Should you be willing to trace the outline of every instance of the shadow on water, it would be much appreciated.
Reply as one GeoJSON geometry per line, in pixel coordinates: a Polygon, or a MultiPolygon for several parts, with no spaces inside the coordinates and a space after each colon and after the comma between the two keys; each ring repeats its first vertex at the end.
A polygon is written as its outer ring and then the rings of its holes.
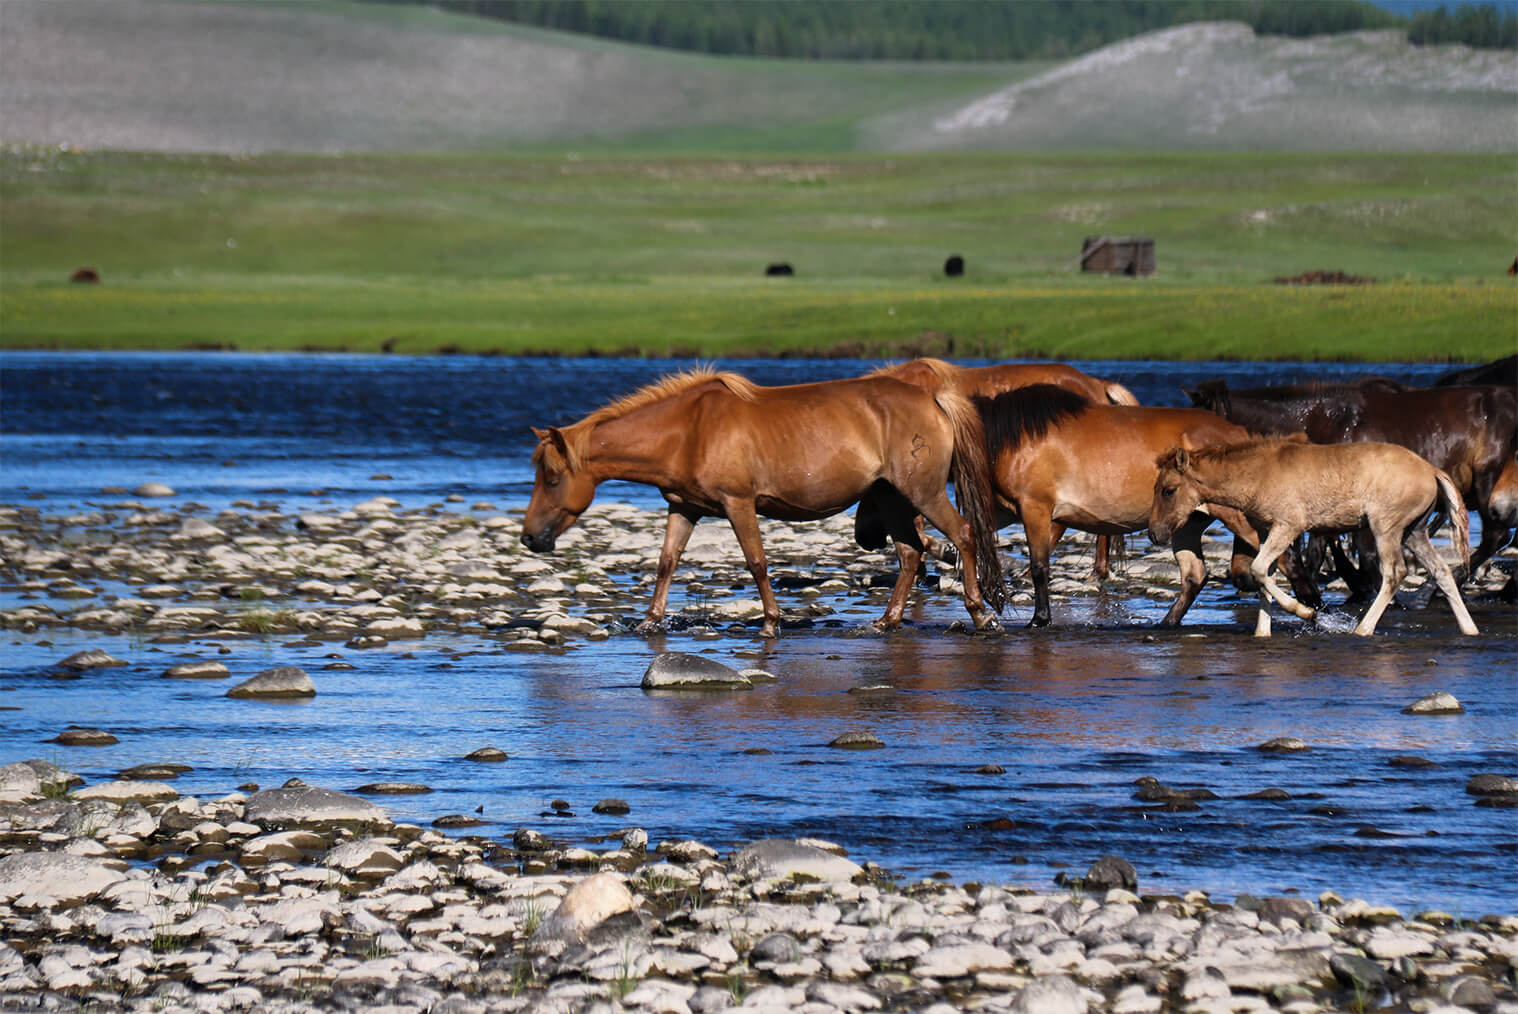
{"type": "MultiPolygon", "coordinates": [[[[369,651],[270,637],[167,645],[68,630],[2,635],[0,762],[46,756],[99,781],[140,762],[179,761],[195,767],[175,784],[182,792],[220,795],[241,783],[277,784],[291,776],[342,790],[389,779],[427,784],[431,794],[380,799],[398,819],[427,823],[447,814],[477,814],[488,836],[531,825],[568,842],[586,842],[635,823],[659,838],[695,836],[721,848],[769,835],[823,836],[908,877],[934,873],[1038,887],[1109,852],[1131,860],[1145,890],[1211,889],[1219,896],[1333,890],[1411,908],[1434,904],[1463,916],[1518,909],[1512,874],[1518,851],[1515,811],[1477,806],[1463,786],[1478,771],[1518,774],[1518,618],[1510,605],[1472,603],[1481,638],[1459,638],[1442,609],[1394,609],[1370,641],[1349,636],[1342,616],[1313,627],[1281,618],[1269,643],[1251,639],[1253,601],[1210,585],[1180,633],[1149,628],[1164,609],[1156,600],[1096,592],[1056,604],[1056,627],[1026,632],[1015,610],[999,638],[950,632],[963,611],[952,595],[920,595],[903,632],[859,637],[853,626],[878,614],[878,601],[842,597],[831,621],[766,645],[744,629],[707,641],[685,633],[645,639],[626,634],[540,654],[511,653],[490,637],[440,636],[369,651]],[[638,680],[659,650],[704,651],[733,666],[763,665],[779,678],[745,693],[648,694],[638,680]],[[161,679],[169,665],[191,658],[223,659],[237,680],[274,665],[297,664],[313,674],[319,696],[293,705],[228,700],[225,683],[161,679]],[[50,664],[83,647],[102,647],[131,664],[63,681],[48,678],[50,664]],[[122,742],[106,748],[61,748],[45,742],[70,723],[110,729],[122,742]],[[1452,692],[1467,708],[1457,717],[1415,717],[1401,709],[1434,689],[1452,692]],[[842,752],[827,744],[851,730],[873,731],[883,748],[842,752]],[[1135,799],[1142,777],[1204,799],[1135,799]],[[1270,755],[1256,748],[1274,737],[1301,737],[1308,752],[1270,755]],[[463,755],[490,744],[511,754],[503,764],[465,763],[463,755]],[[628,801],[625,818],[591,812],[604,796],[628,801]],[[569,801],[574,818],[542,816],[557,797],[569,801]]],[[[527,498],[527,423],[564,422],[680,363],[504,363],[277,357],[79,357],[5,354],[0,502],[59,512],[86,510],[104,487],[156,479],[207,505],[257,500],[289,515],[384,493],[411,507],[456,494],[519,510],[527,498]]],[[[1150,404],[1176,403],[1181,382],[1222,374],[1239,384],[1298,379],[1306,367],[1251,364],[1105,364],[1150,404]]],[[[761,364],[750,370],[763,382],[857,373],[871,363],[761,364]]],[[[654,510],[651,492],[631,487],[606,494],[654,510]]],[[[1416,380],[1438,368],[1395,371],[1416,380]]]]}

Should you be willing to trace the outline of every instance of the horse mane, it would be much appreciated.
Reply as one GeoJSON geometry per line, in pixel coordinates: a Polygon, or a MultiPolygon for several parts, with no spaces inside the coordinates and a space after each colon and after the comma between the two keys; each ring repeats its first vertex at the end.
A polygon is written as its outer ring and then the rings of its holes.
{"type": "Polygon", "coordinates": [[[921,357],[907,362],[884,365],[869,373],[868,377],[885,377],[912,382],[906,379],[906,375],[928,371],[938,382],[941,388],[955,389],[957,379],[962,369],[944,360],[930,357],[921,357]]]}
{"type": "MultiPolygon", "coordinates": [[[[760,387],[737,373],[716,370],[709,366],[701,366],[665,376],[597,409],[580,421],[561,430],[566,446],[566,467],[570,472],[577,471],[589,453],[589,440],[592,430],[601,423],[620,418],[643,407],[673,398],[703,384],[719,383],[735,396],[745,401],[755,401],[760,387]]],[[[541,460],[542,445],[533,455],[534,465],[541,460]]]]}
{"type": "Polygon", "coordinates": [[[973,399],[981,415],[989,457],[993,462],[1003,449],[1015,449],[1025,441],[1043,438],[1051,427],[1085,412],[1091,405],[1090,401],[1078,393],[1053,384],[1036,384],[1001,393],[992,398],[978,396],[973,399]]]}
{"type": "Polygon", "coordinates": [[[1177,470],[1177,460],[1182,453],[1186,454],[1191,462],[1208,464],[1223,463],[1234,457],[1269,447],[1291,444],[1309,443],[1304,433],[1285,434],[1264,435],[1235,442],[1211,444],[1199,448],[1189,449],[1174,447],[1161,454],[1156,460],[1157,467],[1162,470],[1168,468],[1177,470]]]}

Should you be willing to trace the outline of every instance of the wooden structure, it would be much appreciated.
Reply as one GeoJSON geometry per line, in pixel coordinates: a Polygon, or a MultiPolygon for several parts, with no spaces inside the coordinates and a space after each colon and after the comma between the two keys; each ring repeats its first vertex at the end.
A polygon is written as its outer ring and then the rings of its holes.
{"type": "Polygon", "coordinates": [[[1087,237],[1083,242],[1080,264],[1083,271],[1088,272],[1137,276],[1146,276],[1155,272],[1155,240],[1144,237],[1116,239],[1109,237],[1087,237]]]}

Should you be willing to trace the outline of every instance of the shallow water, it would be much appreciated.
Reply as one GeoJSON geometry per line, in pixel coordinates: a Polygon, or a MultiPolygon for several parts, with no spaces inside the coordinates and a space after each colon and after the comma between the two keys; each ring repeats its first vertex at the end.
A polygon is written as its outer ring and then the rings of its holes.
{"type": "MultiPolygon", "coordinates": [[[[577,843],[636,824],[658,838],[694,836],[720,847],[771,834],[828,837],[906,877],[934,873],[1043,888],[1061,868],[1078,875],[1097,856],[1115,852],[1135,863],[1143,890],[1211,889],[1217,897],[1330,889],[1412,909],[1435,905],[1462,916],[1518,911],[1516,811],[1476,807],[1462,787],[1476,771],[1518,774],[1518,621],[1511,606],[1472,603],[1481,638],[1459,638],[1444,610],[1392,610],[1369,642],[1347,636],[1342,616],[1314,629],[1281,618],[1269,643],[1251,639],[1253,602],[1210,585],[1181,633],[1150,631],[1162,603],[1104,593],[1056,604],[1056,627],[987,638],[949,632],[963,610],[949,595],[919,595],[907,630],[885,637],[856,637],[854,627],[878,614],[879,600],[833,598],[834,622],[766,644],[747,634],[710,641],[683,634],[647,640],[622,633],[560,653],[507,653],[492,639],[436,636],[374,652],[274,638],[164,645],[69,631],[1,636],[0,762],[49,756],[97,781],[136,763],[177,760],[195,767],[176,784],[183,792],[220,794],[245,781],[273,785],[292,775],[341,790],[384,779],[425,782],[433,794],[380,799],[400,819],[422,822],[482,808],[482,833],[500,837],[525,824],[577,843]],[[739,694],[657,695],[637,686],[650,658],[661,650],[707,651],[729,664],[765,666],[779,681],[739,694]],[[224,684],[160,680],[167,666],[190,657],[222,658],[239,678],[277,664],[302,665],[318,681],[319,697],[294,705],[227,701],[224,684]],[[1140,776],[1217,794],[1190,812],[1168,812],[1132,798],[1140,776]],[[132,665],[58,682],[45,667],[81,647],[103,647],[132,665]],[[69,723],[110,728],[123,742],[107,749],[60,748],[44,742],[69,723]],[[1468,709],[1458,717],[1409,717],[1400,709],[1431,690],[1451,691],[1468,709]],[[876,732],[886,747],[857,753],[825,745],[851,729],[876,732]],[[1303,755],[1264,755],[1254,748],[1275,736],[1298,736],[1313,747],[1303,755]],[[463,754],[489,744],[512,754],[504,765],[465,764],[463,754]],[[591,805],[611,795],[631,804],[627,817],[594,816],[591,805]],[[1439,765],[1415,770],[1387,763],[1410,753],[1439,765]],[[1284,802],[1239,798],[1275,786],[1291,794],[1284,802]],[[541,816],[556,797],[570,802],[574,818],[541,816]]],[[[100,487],[163,480],[195,503],[268,502],[283,510],[338,509],[380,493],[417,507],[455,493],[519,510],[527,499],[527,423],[564,423],[680,362],[3,354],[0,501],[63,514],[105,501],[100,487]]],[[[1320,366],[1113,363],[1087,367],[1128,384],[1147,403],[1180,403],[1180,384],[1222,374],[1241,386],[1322,374],[1320,366]]],[[[858,373],[868,363],[732,363],[765,383],[858,373]]],[[[602,494],[655,509],[651,491],[625,485],[602,494]]],[[[1387,375],[1424,380],[1439,369],[1381,366],[1387,375]]]]}

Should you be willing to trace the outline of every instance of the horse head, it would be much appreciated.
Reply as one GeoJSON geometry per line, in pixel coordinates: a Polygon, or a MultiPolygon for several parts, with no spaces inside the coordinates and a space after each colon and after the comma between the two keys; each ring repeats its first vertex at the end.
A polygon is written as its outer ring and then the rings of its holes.
{"type": "Polygon", "coordinates": [[[1194,406],[1228,418],[1230,409],[1229,392],[1226,381],[1219,379],[1200,382],[1195,389],[1182,388],[1194,406]]]}
{"type": "Polygon", "coordinates": [[[1203,502],[1203,496],[1196,477],[1192,474],[1190,454],[1185,448],[1174,448],[1157,458],[1158,474],[1156,478],[1149,527],[1151,538],[1156,545],[1166,545],[1177,528],[1184,524],[1203,502]]]}
{"type": "Polygon", "coordinates": [[[559,535],[573,524],[592,502],[596,484],[594,478],[578,465],[561,430],[551,427],[546,430],[532,428],[539,441],[531,459],[536,469],[535,483],[523,523],[522,542],[532,552],[552,552],[559,535]]]}

